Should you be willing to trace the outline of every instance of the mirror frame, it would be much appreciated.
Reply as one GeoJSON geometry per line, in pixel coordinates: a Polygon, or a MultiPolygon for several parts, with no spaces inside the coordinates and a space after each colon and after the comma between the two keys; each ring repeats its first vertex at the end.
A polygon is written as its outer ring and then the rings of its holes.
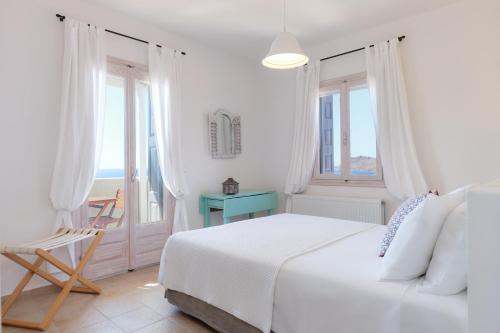
{"type": "Polygon", "coordinates": [[[209,148],[212,158],[217,159],[224,159],[235,158],[237,154],[241,154],[241,121],[240,116],[232,113],[224,109],[219,109],[214,112],[209,114],[209,123],[208,121],[209,129],[209,148]],[[230,119],[231,127],[231,142],[230,153],[218,152],[217,137],[218,130],[217,125],[217,119],[221,116],[225,116],[230,119]]]}

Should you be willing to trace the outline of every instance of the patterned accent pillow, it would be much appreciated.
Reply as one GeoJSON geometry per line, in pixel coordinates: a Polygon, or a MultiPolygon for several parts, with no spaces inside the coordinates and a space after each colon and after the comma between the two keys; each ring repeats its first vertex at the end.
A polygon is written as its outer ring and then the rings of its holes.
{"type": "Polygon", "coordinates": [[[401,204],[392,216],[388,224],[388,228],[384,237],[382,241],[379,257],[384,257],[385,254],[396,234],[401,224],[408,215],[427,197],[427,192],[408,199],[401,204]]]}

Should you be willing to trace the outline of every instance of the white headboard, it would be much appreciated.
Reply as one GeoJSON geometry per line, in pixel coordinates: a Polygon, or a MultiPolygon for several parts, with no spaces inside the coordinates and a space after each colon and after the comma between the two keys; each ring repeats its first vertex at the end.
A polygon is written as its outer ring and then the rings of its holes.
{"type": "Polygon", "coordinates": [[[468,284],[468,311],[469,333],[500,333],[500,180],[488,184],[479,186],[470,190],[467,196],[468,215],[469,219],[468,240],[468,265],[469,269],[468,284]]]}

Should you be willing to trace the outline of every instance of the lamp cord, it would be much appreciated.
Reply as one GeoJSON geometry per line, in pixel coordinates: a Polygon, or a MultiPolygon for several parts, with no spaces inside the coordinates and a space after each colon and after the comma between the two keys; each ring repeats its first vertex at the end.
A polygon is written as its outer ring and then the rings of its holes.
{"type": "Polygon", "coordinates": [[[287,10],[286,4],[286,0],[283,0],[283,31],[286,32],[286,8],[287,10]]]}

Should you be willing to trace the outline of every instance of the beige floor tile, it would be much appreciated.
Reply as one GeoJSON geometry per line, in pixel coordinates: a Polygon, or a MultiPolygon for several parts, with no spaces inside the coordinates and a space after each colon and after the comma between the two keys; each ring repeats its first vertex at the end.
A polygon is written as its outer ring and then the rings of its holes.
{"type": "MultiPolygon", "coordinates": [[[[2,326],[2,328],[1,332],[4,333],[33,333],[38,331],[19,328],[6,326],[2,326]]],[[[43,332],[48,333],[61,333],[61,331],[57,328],[55,324],[51,324],[46,331],[43,332]]]]}
{"type": "Polygon", "coordinates": [[[175,310],[171,315],[167,317],[169,320],[173,321],[182,326],[190,330],[190,332],[215,332],[206,325],[206,324],[190,316],[189,316],[178,310],[175,310]]]}
{"type": "Polygon", "coordinates": [[[126,293],[133,292],[133,286],[131,282],[127,280],[126,276],[131,273],[126,273],[126,274],[113,277],[101,280],[96,281],[96,284],[101,287],[102,291],[101,295],[111,296],[112,295],[120,295],[126,293]]]}
{"type": "Polygon", "coordinates": [[[52,285],[50,285],[44,287],[30,290],[23,293],[18,299],[19,300],[26,298],[31,299],[34,297],[38,297],[43,296],[52,295],[57,293],[60,292],[60,288],[52,285]]]}
{"type": "Polygon", "coordinates": [[[159,294],[159,295],[163,295],[163,291],[164,291],[163,287],[157,282],[151,279],[152,280],[141,281],[131,282],[131,287],[134,292],[142,292],[140,293],[147,292],[155,292],[159,294]]]}
{"type": "MultiPolygon", "coordinates": [[[[97,281],[97,283],[103,290],[102,295],[93,295],[73,293],[68,297],[55,318],[54,322],[49,328],[48,333],[119,333],[136,331],[142,333],[210,333],[214,331],[201,322],[182,313],[165,299],[163,287],[157,284],[158,266],[152,266],[121,275],[112,277],[97,281]]],[[[56,288],[46,288],[39,290],[31,291],[23,294],[14,305],[9,313],[8,318],[41,321],[60,290],[56,288]]],[[[33,333],[33,331],[3,326],[3,333],[33,333]]]]}
{"type": "Polygon", "coordinates": [[[137,309],[118,316],[111,319],[115,324],[123,330],[127,332],[132,332],[134,331],[152,324],[162,319],[162,316],[151,309],[141,304],[141,307],[137,309]]]}
{"type": "MultiPolygon", "coordinates": [[[[53,300],[52,295],[42,296],[30,292],[25,294],[18,298],[18,299],[9,310],[5,318],[36,322],[42,322],[46,317],[49,307],[53,300]]],[[[27,330],[18,328],[3,326],[3,332],[15,333],[22,332],[33,332],[33,330],[27,330]]],[[[60,332],[58,328],[53,324],[51,324],[46,332],[60,332]]],[[[55,290],[51,292],[57,291],[55,290]]]]}
{"type": "Polygon", "coordinates": [[[80,328],[72,332],[73,333],[123,333],[124,331],[117,327],[112,321],[108,320],[108,321],[103,322],[89,326],[80,328]]]}
{"type": "Polygon", "coordinates": [[[43,296],[38,296],[24,295],[24,294],[15,301],[12,307],[9,311],[9,313],[13,314],[17,312],[25,312],[34,308],[40,310],[48,310],[51,304],[52,304],[56,297],[55,291],[51,293],[43,296]]]}
{"type": "Polygon", "coordinates": [[[141,293],[141,302],[159,314],[163,316],[169,316],[178,309],[172,305],[168,301],[164,296],[164,291],[162,287],[160,290],[152,290],[145,292],[141,293]]]}
{"type": "Polygon", "coordinates": [[[16,302],[8,312],[6,318],[12,319],[16,319],[39,322],[45,317],[47,310],[44,310],[43,307],[38,306],[35,302],[24,301],[22,302],[16,302]]]}
{"type": "Polygon", "coordinates": [[[164,319],[141,329],[133,332],[135,333],[194,333],[193,331],[169,319],[164,319]]]}
{"type": "Polygon", "coordinates": [[[146,285],[138,289],[138,292],[146,297],[150,298],[154,298],[158,300],[165,300],[165,292],[164,288],[160,285],[146,285]]]}
{"type": "Polygon", "coordinates": [[[72,332],[76,329],[89,326],[103,322],[109,320],[103,314],[93,307],[82,303],[80,307],[78,304],[66,305],[65,303],[57,314],[55,318],[54,322],[59,329],[63,332],[72,332]]]}
{"type": "Polygon", "coordinates": [[[102,295],[95,301],[94,306],[98,310],[108,318],[114,317],[139,308],[142,306],[141,300],[142,298],[140,294],[124,294],[102,295]]]}
{"type": "Polygon", "coordinates": [[[128,281],[132,289],[140,291],[143,290],[158,290],[162,289],[157,280],[157,278],[156,273],[150,273],[148,274],[153,274],[155,275],[149,278],[141,278],[143,277],[137,278],[138,279],[133,278],[128,281]]]}
{"type": "Polygon", "coordinates": [[[158,304],[152,303],[147,303],[146,306],[147,306],[158,314],[163,317],[169,317],[174,315],[179,311],[176,307],[172,305],[167,302],[168,303],[156,303],[158,304]]]}
{"type": "MultiPolygon", "coordinates": [[[[58,295],[59,295],[60,289],[53,289],[50,293],[46,293],[43,295],[30,296],[29,295],[22,295],[14,304],[15,307],[18,303],[24,304],[28,303],[35,304],[41,308],[48,307],[52,305],[58,295]]],[[[96,295],[85,294],[81,293],[71,293],[65,300],[64,304],[73,303],[87,302],[96,299],[96,295]]]]}

